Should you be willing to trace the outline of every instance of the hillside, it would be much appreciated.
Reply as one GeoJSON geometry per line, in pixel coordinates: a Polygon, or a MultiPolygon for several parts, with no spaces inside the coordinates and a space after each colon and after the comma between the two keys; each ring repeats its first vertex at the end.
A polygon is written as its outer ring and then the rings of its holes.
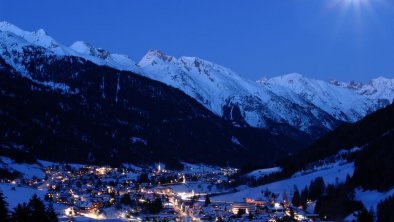
{"type": "Polygon", "coordinates": [[[292,139],[279,135],[274,135],[265,130],[246,127],[235,127],[214,114],[181,91],[130,72],[117,70],[104,66],[99,66],[81,58],[70,56],[60,57],[52,54],[40,47],[27,46],[22,48],[22,53],[14,52],[9,55],[24,59],[19,65],[26,73],[13,69],[1,58],[0,95],[1,99],[0,110],[1,125],[0,130],[2,151],[1,155],[6,155],[23,160],[33,160],[37,158],[55,161],[117,164],[122,162],[149,163],[161,161],[175,164],[180,160],[192,162],[200,162],[240,166],[252,164],[268,165],[285,153],[294,152],[301,147],[300,143],[292,139]],[[260,138],[255,140],[250,138],[260,138]]]}
{"type": "Polygon", "coordinates": [[[390,105],[367,116],[361,120],[353,124],[346,124],[331,132],[319,139],[308,148],[293,156],[284,160],[281,164],[284,168],[283,173],[289,175],[298,170],[308,168],[311,164],[330,157],[342,150],[349,150],[355,147],[362,148],[354,155],[355,163],[355,168],[354,179],[356,184],[365,188],[370,189],[386,190],[394,186],[394,182],[390,175],[394,168],[392,160],[394,156],[393,150],[394,144],[394,104],[390,105]]]}

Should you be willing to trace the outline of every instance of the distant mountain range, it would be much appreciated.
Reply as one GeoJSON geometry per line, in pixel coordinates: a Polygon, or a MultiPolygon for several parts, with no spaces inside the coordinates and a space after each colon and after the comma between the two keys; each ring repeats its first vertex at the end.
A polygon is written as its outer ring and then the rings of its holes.
{"type": "Polygon", "coordinates": [[[59,44],[42,29],[34,32],[26,32],[7,22],[1,22],[0,30],[24,39],[30,44],[41,46],[59,56],[75,56],[83,58],[99,65],[106,65],[116,69],[130,71],[164,83],[179,89],[192,97],[214,113],[230,121],[236,126],[249,125],[253,127],[264,128],[280,132],[286,132],[287,127],[282,126],[289,126],[316,137],[321,135],[335,128],[343,122],[354,122],[371,112],[390,104],[394,98],[394,79],[388,79],[381,77],[371,80],[367,85],[352,81],[348,83],[310,79],[296,73],[256,81],[248,81],[229,69],[205,60],[194,57],[186,57],[176,58],[165,54],[157,50],[150,50],[137,64],[126,55],[115,54],[81,41],[77,41],[69,47],[59,44]]]}
{"type": "Polygon", "coordinates": [[[143,69],[143,75],[180,89],[217,114],[237,124],[246,123],[254,127],[274,129],[276,124],[287,124],[308,134],[319,136],[335,128],[343,122],[355,122],[367,114],[391,103],[394,97],[394,79],[379,78],[372,80],[369,84],[361,85],[357,88],[352,88],[350,84],[309,79],[299,74],[290,74],[252,82],[244,79],[229,69],[198,58],[190,57],[182,57],[178,59],[164,54],[158,51],[149,51],[137,65],[143,69]]]}
{"type": "MultiPolygon", "coordinates": [[[[9,76],[3,75],[3,96],[10,97],[18,95],[23,103],[19,104],[10,103],[3,107],[0,113],[7,121],[13,120],[19,124],[15,134],[23,134],[24,126],[18,119],[29,114],[36,125],[30,129],[37,130],[37,126],[42,126],[45,116],[36,117],[47,111],[42,107],[35,107],[31,113],[16,108],[30,110],[26,103],[30,100],[37,102],[44,92],[53,92],[47,102],[54,106],[62,106],[64,110],[88,110],[93,113],[82,112],[78,118],[85,119],[87,125],[92,124],[88,121],[103,121],[114,130],[121,125],[139,126],[138,122],[145,124],[146,130],[129,129],[123,132],[133,147],[137,145],[143,147],[150,143],[148,137],[152,140],[157,140],[154,149],[166,149],[171,146],[176,150],[186,147],[216,146],[225,153],[229,150],[249,150],[247,155],[260,153],[258,147],[265,152],[276,150],[272,155],[278,157],[282,154],[296,151],[304,144],[330,131],[345,122],[355,122],[366,115],[391,103],[394,98],[394,80],[380,77],[365,84],[354,82],[346,83],[335,81],[325,81],[306,78],[299,74],[290,74],[257,81],[249,81],[229,69],[205,60],[193,57],[174,58],[157,50],[151,50],[137,63],[125,55],[115,54],[81,41],[76,42],[69,47],[60,44],[41,29],[34,32],[27,32],[7,22],[0,22],[0,55],[2,63],[1,70],[9,76]],[[177,121],[170,130],[160,127],[177,121]],[[213,138],[222,138],[222,142],[212,145],[213,138]],[[171,87],[181,90],[195,100],[190,98],[171,87]],[[180,129],[191,131],[187,137],[180,129]],[[160,144],[158,138],[168,141],[160,144]],[[66,102],[59,102],[64,99],[72,99],[66,102]],[[186,142],[187,138],[196,143],[186,142]],[[99,113],[104,114],[98,120],[99,113]],[[111,123],[105,122],[107,117],[111,123]]],[[[98,141],[87,143],[88,139],[100,135],[86,130],[94,134],[84,138],[81,127],[73,132],[86,145],[101,147],[98,141]]],[[[55,134],[66,136],[64,125],[59,123],[50,130],[55,134]]],[[[4,123],[2,127],[3,141],[10,139],[8,125],[4,123]]],[[[53,111],[52,121],[56,122],[56,117],[61,110],[53,111]]],[[[175,155],[175,159],[190,158],[182,155],[175,155]]],[[[115,140],[115,136],[104,143],[112,144],[115,140]]],[[[100,132],[107,136],[115,132],[100,132]]],[[[158,152],[155,158],[159,158],[163,153],[158,152]]],[[[201,162],[202,156],[194,159],[201,162]]],[[[37,146],[42,142],[35,141],[37,146]]],[[[168,152],[173,156],[175,151],[168,152]]],[[[89,127],[99,127],[93,124],[89,127]]]]}
{"type": "Polygon", "coordinates": [[[284,155],[297,152],[309,140],[306,135],[295,131],[292,137],[249,126],[237,127],[216,115],[189,96],[179,90],[130,71],[139,67],[124,66],[128,71],[108,67],[118,57],[101,50],[94,50],[96,57],[85,55],[59,44],[42,31],[31,33],[25,32],[7,23],[1,23],[1,30],[0,37],[0,156],[8,156],[17,161],[33,161],[37,158],[59,162],[80,162],[102,164],[119,164],[125,162],[141,164],[161,161],[173,166],[182,161],[237,166],[254,165],[269,165],[284,155]]]}

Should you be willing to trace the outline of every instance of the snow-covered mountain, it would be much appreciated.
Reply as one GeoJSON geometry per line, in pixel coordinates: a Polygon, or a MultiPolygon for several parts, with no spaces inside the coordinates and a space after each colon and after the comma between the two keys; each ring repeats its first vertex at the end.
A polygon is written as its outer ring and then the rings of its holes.
{"type": "MultiPolygon", "coordinates": [[[[0,31],[0,146],[1,154],[13,158],[17,156],[19,160],[31,161],[38,158],[60,162],[96,162],[102,164],[115,164],[123,162],[131,162],[149,164],[160,161],[177,164],[180,160],[191,162],[240,166],[252,164],[269,165],[289,153],[293,154],[306,145],[309,138],[303,134],[296,138],[281,134],[274,134],[267,130],[249,127],[236,127],[218,116],[181,91],[157,81],[133,73],[95,64],[79,56],[70,50],[70,54],[62,54],[28,41],[22,37],[8,31],[0,31]]],[[[101,50],[97,50],[94,58],[105,59],[108,54],[101,50]]]]}
{"type": "MultiPolygon", "coordinates": [[[[373,97],[364,96],[362,93],[358,93],[350,86],[354,86],[354,84],[349,84],[349,87],[340,87],[329,82],[325,81],[307,78],[297,73],[293,73],[260,81],[258,82],[266,87],[270,87],[273,85],[279,85],[289,89],[300,96],[304,99],[312,103],[325,111],[335,118],[342,121],[349,122],[357,121],[369,113],[390,103],[387,101],[384,102],[377,100],[383,98],[379,96],[373,97]]],[[[391,89],[391,94],[394,95],[393,89],[391,89]]]]}
{"type": "MultiPolygon", "coordinates": [[[[99,65],[105,65],[120,70],[130,71],[164,83],[181,90],[218,115],[238,126],[248,125],[261,128],[268,128],[275,132],[298,130],[313,135],[320,135],[336,127],[342,122],[354,122],[367,114],[392,102],[394,98],[394,80],[381,77],[373,80],[367,84],[352,82],[346,83],[335,81],[328,82],[306,78],[298,74],[290,74],[262,80],[256,82],[247,80],[230,69],[196,57],[184,57],[176,58],[165,54],[157,50],[150,50],[137,64],[126,55],[115,54],[82,41],[77,41],[69,47],[60,44],[51,37],[42,29],[32,32],[25,31],[7,22],[0,22],[0,54],[6,62],[30,78],[26,61],[21,61],[22,55],[29,53],[33,56],[32,47],[36,50],[43,49],[50,56],[75,56],[92,62],[99,65]]],[[[43,82],[43,83],[63,90],[67,90],[67,86],[43,82]]]]}
{"type": "MultiPolygon", "coordinates": [[[[46,48],[55,53],[59,55],[64,55],[73,54],[73,52],[69,50],[69,48],[63,46],[56,42],[52,37],[48,36],[45,30],[41,29],[31,32],[25,31],[10,23],[3,21],[4,22],[0,22],[0,31],[5,32],[10,35],[8,35],[9,40],[2,38],[2,43],[10,42],[11,38],[10,34],[14,35],[16,37],[20,37],[20,41],[19,44],[24,41],[29,43],[32,44],[46,48]]],[[[17,44],[13,46],[18,46],[17,44]]]]}
{"type": "Polygon", "coordinates": [[[70,46],[70,48],[81,55],[86,59],[100,65],[105,65],[121,70],[130,71],[139,73],[142,71],[131,58],[126,55],[121,54],[111,53],[104,49],[96,48],[92,45],[88,43],[81,41],[77,41],[70,46]]]}
{"type": "Polygon", "coordinates": [[[365,85],[352,82],[348,84],[323,81],[307,78],[299,74],[294,73],[253,82],[244,79],[231,70],[216,64],[194,57],[187,57],[175,58],[156,50],[150,50],[138,64],[146,76],[180,89],[197,100],[209,109],[219,115],[238,123],[243,119],[248,124],[255,127],[272,128],[272,123],[281,123],[288,124],[309,134],[319,134],[322,130],[328,131],[334,128],[341,122],[355,122],[371,112],[390,104],[393,100],[394,96],[393,80],[378,78],[365,85]]]}
{"type": "Polygon", "coordinates": [[[119,54],[112,54],[104,49],[96,48],[90,44],[81,41],[77,41],[69,47],[60,44],[45,32],[45,30],[41,29],[31,32],[25,31],[10,23],[4,21],[0,22],[1,42],[3,51],[6,48],[21,52],[25,46],[29,46],[30,45],[42,47],[48,50],[52,55],[63,56],[75,56],[83,58],[99,65],[106,65],[116,69],[135,72],[141,72],[140,68],[128,56],[119,54]]]}
{"type": "Polygon", "coordinates": [[[336,119],[327,114],[326,112],[284,87],[277,85],[270,87],[265,87],[253,82],[244,79],[234,72],[232,70],[202,59],[193,57],[186,57],[176,58],[165,54],[156,50],[150,50],[142,59],[138,64],[143,69],[143,75],[180,89],[197,100],[215,113],[237,124],[246,123],[254,127],[271,128],[275,124],[281,123],[290,125],[310,134],[314,130],[331,129],[337,125],[336,119]]]}
{"type": "Polygon", "coordinates": [[[364,97],[374,100],[386,100],[390,102],[394,101],[394,79],[390,79],[383,77],[379,77],[369,81],[368,83],[364,84],[358,82],[352,81],[346,83],[333,80],[329,82],[335,86],[339,86],[341,87],[350,89],[358,94],[363,96],[364,97]]]}

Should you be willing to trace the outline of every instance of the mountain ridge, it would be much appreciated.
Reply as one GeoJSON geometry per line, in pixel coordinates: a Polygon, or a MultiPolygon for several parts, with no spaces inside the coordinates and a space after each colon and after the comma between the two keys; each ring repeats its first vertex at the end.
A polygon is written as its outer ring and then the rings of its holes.
{"type": "MultiPolygon", "coordinates": [[[[105,65],[120,70],[130,71],[171,86],[180,89],[216,114],[231,122],[236,126],[249,126],[268,129],[282,133],[288,131],[298,130],[315,138],[328,132],[345,122],[354,122],[371,112],[390,104],[394,98],[394,79],[379,78],[372,80],[370,84],[363,84],[355,82],[346,83],[337,81],[326,81],[310,79],[298,74],[290,74],[257,81],[246,80],[230,69],[196,57],[184,57],[177,58],[165,54],[158,50],[151,50],[137,63],[125,55],[116,54],[81,41],[76,42],[68,47],[59,44],[42,29],[35,32],[26,32],[7,22],[0,22],[0,31],[13,34],[26,41],[18,44],[27,45],[31,44],[40,46],[59,56],[73,56],[80,57],[99,65],[105,65]],[[290,81],[278,81],[284,78],[290,81]],[[284,127],[275,127],[279,125],[284,127]]],[[[12,65],[18,68],[18,63],[12,65]]]]}
{"type": "Polygon", "coordinates": [[[148,164],[161,161],[173,166],[182,161],[212,163],[220,165],[229,165],[242,166],[246,164],[270,164],[284,154],[293,153],[302,146],[300,142],[280,135],[273,135],[266,130],[247,127],[235,127],[222,119],[179,90],[161,83],[127,71],[121,71],[105,66],[100,66],[77,57],[59,57],[51,55],[37,47],[25,52],[23,65],[30,74],[29,78],[22,75],[0,57],[0,95],[2,102],[0,106],[0,143],[2,148],[0,154],[24,161],[36,158],[55,161],[104,164],[116,165],[125,162],[148,164]],[[43,82],[66,85],[69,89],[65,92],[50,85],[40,84],[43,82]],[[250,137],[262,138],[260,140],[250,140],[250,137]]]}

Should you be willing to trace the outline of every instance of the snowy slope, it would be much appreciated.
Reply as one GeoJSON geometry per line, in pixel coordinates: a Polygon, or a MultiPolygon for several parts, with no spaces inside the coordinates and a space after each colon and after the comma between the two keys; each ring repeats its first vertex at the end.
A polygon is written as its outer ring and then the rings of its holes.
{"type": "Polygon", "coordinates": [[[109,66],[116,69],[137,72],[141,72],[141,69],[137,67],[135,62],[131,60],[128,56],[119,54],[112,54],[105,50],[97,48],[87,43],[80,41],[76,42],[70,47],[62,45],[57,42],[42,29],[31,32],[25,31],[8,22],[2,21],[4,22],[0,22],[0,32],[3,32],[1,40],[4,49],[5,44],[10,49],[17,49],[21,52],[25,46],[36,46],[43,47],[54,55],[61,56],[75,56],[83,58],[96,64],[109,66]],[[18,36],[19,40],[15,41],[18,36]]]}
{"type": "Polygon", "coordinates": [[[362,95],[372,99],[386,99],[390,101],[390,103],[392,103],[394,99],[394,79],[388,79],[383,77],[379,77],[375,79],[372,79],[368,84],[364,84],[359,90],[355,91],[361,95],[362,95]]]}
{"type": "Polygon", "coordinates": [[[30,43],[36,45],[46,48],[55,53],[59,55],[67,55],[72,54],[73,56],[73,52],[69,49],[57,43],[52,37],[48,36],[44,29],[40,29],[36,31],[30,32],[22,30],[14,25],[10,23],[3,21],[4,22],[0,22],[0,31],[5,32],[11,33],[15,35],[20,37],[30,43]]]}
{"type": "Polygon", "coordinates": [[[325,184],[334,184],[337,182],[345,182],[347,175],[352,176],[354,172],[354,163],[348,163],[346,164],[333,164],[331,168],[323,170],[300,176],[295,176],[287,179],[264,185],[253,188],[247,188],[235,193],[219,196],[214,197],[211,199],[219,201],[240,202],[244,201],[244,198],[260,199],[264,198],[262,192],[266,189],[274,193],[279,194],[283,194],[284,191],[288,192],[288,194],[293,192],[292,189],[296,186],[300,190],[304,188],[305,186],[309,186],[310,182],[319,177],[323,177],[325,184]]]}
{"type": "Polygon", "coordinates": [[[41,29],[33,32],[25,31],[7,22],[0,22],[0,56],[27,78],[63,93],[72,93],[67,85],[54,82],[41,82],[31,77],[26,69],[26,60],[22,61],[21,58],[26,52],[35,50],[48,56],[63,57],[74,56],[88,60],[96,64],[109,66],[116,69],[130,71],[167,84],[183,91],[216,114],[238,126],[249,125],[255,127],[271,129],[273,133],[283,132],[291,134],[296,129],[316,136],[324,134],[339,125],[342,121],[353,122],[358,120],[367,114],[388,104],[394,99],[394,80],[381,77],[373,80],[369,84],[352,83],[328,82],[305,78],[298,74],[291,74],[262,80],[257,82],[246,80],[230,69],[196,57],[184,57],[176,58],[165,54],[157,50],[150,50],[137,64],[126,55],[111,53],[104,49],[97,48],[90,44],[82,41],[77,41],[69,47],[60,44],[41,29]]]}
{"type": "Polygon", "coordinates": [[[356,189],[355,192],[355,199],[361,201],[367,210],[373,208],[376,213],[378,203],[388,198],[394,195],[394,189],[392,189],[386,192],[380,192],[376,190],[368,190],[356,189]]]}
{"type": "Polygon", "coordinates": [[[194,98],[206,107],[218,115],[236,122],[235,114],[242,117],[248,124],[255,127],[270,128],[269,122],[288,124],[307,133],[321,129],[328,131],[336,127],[340,121],[355,122],[371,112],[388,105],[394,96],[392,83],[389,79],[379,78],[355,91],[358,85],[352,81],[352,89],[325,81],[306,78],[299,74],[294,73],[253,82],[244,79],[232,70],[202,59],[193,57],[185,57],[175,58],[157,50],[150,50],[138,64],[143,70],[145,76],[165,83],[181,90],[194,98]],[[376,92],[376,88],[381,89],[376,92]]]}
{"type": "Polygon", "coordinates": [[[279,85],[289,89],[311,103],[322,109],[337,119],[348,122],[355,122],[370,112],[380,108],[377,104],[377,101],[356,93],[352,89],[337,86],[325,81],[307,78],[297,73],[289,74],[271,78],[267,80],[260,81],[261,84],[271,86],[279,85]]]}
{"type": "Polygon", "coordinates": [[[368,83],[364,84],[357,82],[351,81],[347,83],[343,82],[339,82],[334,80],[329,82],[331,83],[331,84],[345,88],[349,89],[364,97],[374,100],[386,100],[390,103],[392,103],[394,99],[394,79],[390,79],[383,77],[379,77],[369,81],[368,83]]]}
{"type": "Polygon", "coordinates": [[[40,190],[34,189],[27,187],[20,187],[16,185],[6,184],[4,184],[0,183],[0,189],[3,194],[4,194],[6,202],[9,204],[9,208],[12,209],[18,205],[18,204],[22,204],[24,202],[28,202],[31,197],[35,194],[37,194],[37,196],[43,200],[46,193],[46,190],[40,190]]]}
{"type": "Polygon", "coordinates": [[[184,57],[176,58],[165,54],[156,50],[150,50],[138,64],[143,70],[144,75],[148,77],[165,83],[181,90],[194,98],[216,114],[235,121],[234,114],[234,109],[239,109],[240,114],[249,125],[256,127],[269,127],[267,122],[285,123],[300,129],[305,132],[310,132],[312,127],[316,126],[330,129],[335,126],[334,120],[322,110],[284,87],[277,86],[276,88],[280,93],[274,91],[268,87],[262,87],[256,83],[244,79],[230,69],[221,66],[195,57],[184,57]]]}
{"type": "Polygon", "coordinates": [[[77,41],[70,46],[71,49],[79,53],[83,57],[88,60],[101,65],[106,65],[120,70],[131,71],[136,73],[140,73],[141,69],[137,66],[135,62],[126,55],[110,53],[104,49],[96,48],[92,45],[88,43],[81,41],[77,41]]]}
{"type": "Polygon", "coordinates": [[[273,173],[281,172],[282,169],[279,167],[274,167],[272,168],[268,168],[255,170],[251,172],[246,174],[247,177],[253,177],[257,179],[262,177],[265,176],[269,175],[273,173]]]}
{"type": "MultiPolygon", "coordinates": [[[[198,58],[190,57],[182,57],[178,59],[171,56],[166,55],[159,51],[155,50],[150,50],[138,64],[146,72],[146,76],[164,82],[177,88],[180,88],[188,94],[193,96],[202,103],[218,114],[222,114],[222,106],[226,99],[233,95],[240,95],[238,96],[248,95],[254,92],[258,93],[256,87],[244,81],[237,75],[228,69],[198,58]]],[[[262,97],[263,101],[269,98],[262,97]]]]}
{"type": "Polygon", "coordinates": [[[40,179],[45,177],[45,173],[42,169],[42,167],[37,164],[31,164],[21,163],[19,164],[7,157],[0,157],[0,167],[11,171],[17,171],[21,173],[22,173],[24,178],[30,179],[34,177],[40,179]]]}

